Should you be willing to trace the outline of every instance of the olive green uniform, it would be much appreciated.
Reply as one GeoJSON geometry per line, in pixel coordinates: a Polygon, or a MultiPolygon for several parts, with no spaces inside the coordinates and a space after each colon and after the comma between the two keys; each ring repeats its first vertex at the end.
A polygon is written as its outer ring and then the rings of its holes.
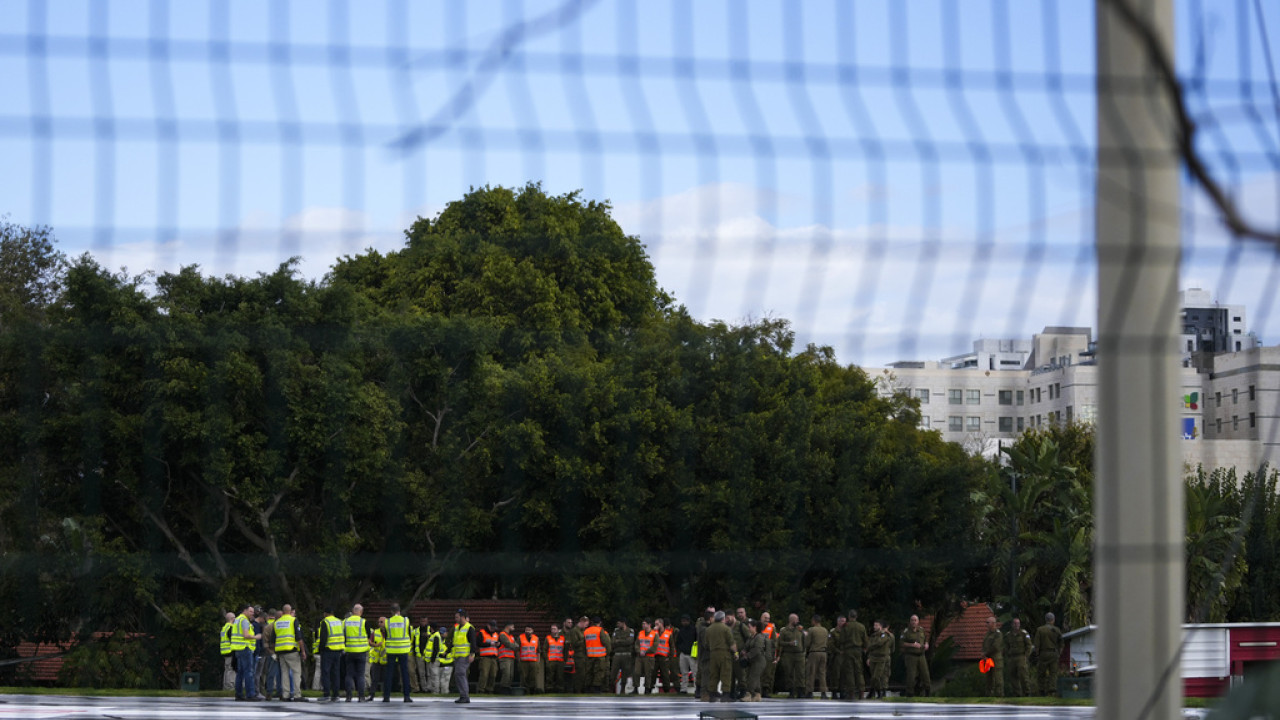
{"type": "Polygon", "coordinates": [[[588,666],[585,639],[582,629],[576,625],[565,632],[567,643],[572,648],[574,657],[573,692],[578,693],[584,693],[588,683],[588,666]]]}
{"type": "Polygon", "coordinates": [[[1033,640],[1033,649],[1037,657],[1037,676],[1039,681],[1040,693],[1045,696],[1056,696],[1062,633],[1055,625],[1046,624],[1038,628],[1033,640]]]}
{"type": "Polygon", "coordinates": [[[882,697],[888,686],[890,661],[894,646],[894,639],[891,633],[884,631],[870,633],[868,640],[867,649],[868,663],[871,673],[871,690],[882,697]]]}
{"type": "Polygon", "coordinates": [[[928,641],[928,635],[923,627],[912,628],[908,627],[902,631],[899,642],[899,647],[903,655],[906,674],[904,696],[928,696],[931,692],[931,681],[927,658],[923,647],[928,641]],[[909,646],[914,643],[919,643],[921,647],[909,646]]]}
{"type": "Polygon", "coordinates": [[[629,628],[616,628],[612,635],[612,663],[609,677],[606,683],[606,691],[613,691],[616,683],[618,684],[617,693],[625,693],[628,679],[632,676],[634,667],[633,652],[635,640],[635,632],[629,628]]]}
{"type": "Polygon", "coordinates": [[[850,620],[844,628],[841,656],[842,661],[841,680],[841,689],[846,699],[860,699],[865,688],[865,681],[863,672],[864,658],[868,637],[866,627],[854,620],[850,620]]]}
{"type": "Polygon", "coordinates": [[[1028,661],[1031,652],[1032,642],[1030,635],[1025,629],[1019,628],[1006,634],[1006,659],[1009,670],[1008,696],[1013,697],[1030,695],[1031,691],[1028,661]]]}
{"type": "MultiPolygon", "coordinates": [[[[746,679],[747,668],[735,661],[733,670],[735,687],[734,689],[735,697],[741,697],[746,691],[746,679]]],[[[749,636],[748,629],[746,623],[737,619],[731,629],[734,633],[735,643],[740,650],[746,647],[749,636]]]]}
{"type": "Polygon", "coordinates": [[[988,697],[1004,697],[1004,666],[1003,657],[1004,639],[1002,633],[997,629],[992,629],[984,636],[983,647],[983,657],[991,660],[994,664],[986,674],[987,688],[988,697]]]}
{"type": "MultiPolygon", "coordinates": [[[[722,622],[713,622],[706,630],[704,634],[706,645],[705,650],[709,656],[709,670],[704,686],[713,700],[731,691],[733,678],[732,668],[736,645],[733,631],[722,622]]],[[[700,645],[699,654],[701,655],[704,650],[700,645]]]]}
{"type": "Polygon", "coordinates": [[[781,690],[784,686],[793,698],[799,697],[802,692],[805,683],[804,666],[805,657],[804,630],[799,626],[794,627],[786,626],[779,631],[778,638],[778,646],[780,650],[779,670],[781,675],[781,682],[775,682],[775,690],[781,690]]]}
{"type": "Polygon", "coordinates": [[[820,692],[824,698],[828,692],[827,681],[827,664],[828,644],[830,631],[820,624],[809,628],[806,637],[806,664],[807,674],[805,686],[806,695],[820,692]]]}
{"type": "Polygon", "coordinates": [[[749,696],[761,694],[762,690],[761,682],[762,674],[767,662],[772,659],[767,657],[768,642],[764,635],[758,632],[746,640],[743,657],[748,663],[746,670],[745,693],[749,696]]]}

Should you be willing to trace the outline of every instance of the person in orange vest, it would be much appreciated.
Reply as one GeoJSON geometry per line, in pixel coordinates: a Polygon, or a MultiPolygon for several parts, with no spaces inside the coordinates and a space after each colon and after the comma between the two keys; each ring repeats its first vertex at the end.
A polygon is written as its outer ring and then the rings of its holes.
{"type": "Polygon", "coordinates": [[[630,694],[643,694],[646,690],[651,689],[651,685],[646,684],[642,690],[642,679],[648,682],[653,673],[654,661],[654,647],[657,633],[653,630],[649,620],[642,620],[640,630],[636,633],[635,650],[635,658],[632,681],[632,689],[630,694]]]}
{"type": "Polygon", "coordinates": [[[519,651],[520,684],[528,693],[543,692],[539,682],[540,654],[540,638],[535,634],[531,625],[527,625],[518,639],[519,651]]]}
{"type": "Polygon", "coordinates": [[[479,634],[478,662],[479,666],[478,674],[477,693],[493,693],[497,673],[499,648],[500,644],[497,622],[491,619],[487,624],[487,628],[480,629],[479,634]]]}
{"type": "Polygon", "coordinates": [[[543,638],[541,654],[544,662],[545,689],[547,693],[564,691],[567,685],[565,681],[565,667],[567,656],[567,650],[565,642],[565,636],[561,633],[558,625],[554,623],[550,627],[550,633],[543,638]]]}
{"type": "MultiPolygon", "coordinates": [[[[762,674],[761,691],[761,698],[769,698],[772,692],[777,665],[777,628],[771,621],[771,614],[763,611],[760,618],[760,633],[765,636],[766,644],[766,665],[762,674]]],[[[865,637],[865,629],[862,637],[865,637]]]]}
{"type": "Polygon", "coordinates": [[[499,635],[498,659],[499,665],[499,675],[498,686],[499,690],[505,693],[509,691],[516,677],[515,668],[518,645],[514,632],[514,623],[508,621],[499,635]]]}
{"type": "Polygon", "coordinates": [[[656,618],[654,626],[655,637],[653,653],[654,657],[653,668],[645,688],[651,693],[657,693],[657,680],[660,675],[664,692],[673,693],[678,692],[679,684],[671,664],[674,653],[674,630],[667,627],[663,618],[656,618]]]}
{"type": "Polygon", "coordinates": [[[591,623],[583,632],[587,659],[586,666],[586,677],[587,693],[599,693],[604,691],[608,672],[608,656],[611,650],[611,638],[603,631],[601,619],[597,616],[591,619],[591,623]]]}

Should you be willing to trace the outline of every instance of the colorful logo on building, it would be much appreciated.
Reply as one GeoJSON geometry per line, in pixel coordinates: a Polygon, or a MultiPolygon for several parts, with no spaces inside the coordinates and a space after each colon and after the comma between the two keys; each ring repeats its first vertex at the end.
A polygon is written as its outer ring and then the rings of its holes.
{"type": "Polygon", "coordinates": [[[1199,392],[1193,392],[1183,396],[1184,409],[1194,410],[1198,410],[1199,392]]]}
{"type": "Polygon", "coordinates": [[[1197,431],[1194,418],[1182,418],[1182,439],[1187,440],[1193,440],[1197,438],[1197,431]]]}

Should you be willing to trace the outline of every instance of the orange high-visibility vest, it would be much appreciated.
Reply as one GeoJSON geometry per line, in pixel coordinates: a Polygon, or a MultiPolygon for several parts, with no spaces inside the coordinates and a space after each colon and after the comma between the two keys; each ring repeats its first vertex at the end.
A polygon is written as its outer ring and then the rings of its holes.
{"type": "Polygon", "coordinates": [[[555,636],[547,635],[546,640],[548,651],[547,661],[552,662],[562,662],[565,660],[564,649],[565,635],[555,636]]]}
{"type": "Polygon", "coordinates": [[[572,646],[570,646],[567,651],[567,655],[565,663],[565,673],[575,673],[576,669],[575,652],[572,646]]]}
{"type": "Polygon", "coordinates": [[[592,658],[605,657],[606,651],[600,637],[603,632],[602,628],[598,626],[591,626],[584,630],[585,643],[587,656],[592,658]]]}
{"type": "Polygon", "coordinates": [[[515,650],[508,645],[508,643],[514,644],[515,640],[506,631],[499,633],[500,643],[498,650],[498,657],[501,659],[516,659],[515,650]]]}
{"type": "Polygon", "coordinates": [[[775,637],[776,633],[776,629],[774,624],[770,622],[766,626],[761,632],[764,633],[765,637],[771,640],[775,637]]]}
{"type": "Polygon", "coordinates": [[[521,661],[536,662],[539,658],[539,639],[537,635],[527,636],[522,634],[519,638],[520,646],[520,657],[521,661]]]}
{"type": "Polygon", "coordinates": [[[498,635],[490,633],[484,629],[480,629],[482,643],[479,652],[480,657],[498,657],[498,648],[490,643],[498,641],[498,635]]]}
{"type": "Polygon", "coordinates": [[[637,633],[637,650],[640,655],[649,655],[654,643],[655,638],[657,634],[655,630],[644,631],[642,630],[637,633]]]}
{"type": "Polygon", "coordinates": [[[659,657],[670,657],[670,641],[674,631],[670,628],[666,628],[657,638],[655,650],[655,655],[659,657]]]}

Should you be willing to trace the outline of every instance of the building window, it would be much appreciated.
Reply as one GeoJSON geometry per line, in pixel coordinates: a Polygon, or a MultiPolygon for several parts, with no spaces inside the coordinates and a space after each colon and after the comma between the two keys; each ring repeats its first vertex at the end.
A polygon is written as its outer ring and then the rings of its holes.
{"type": "Polygon", "coordinates": [[[949,404],[956,405],[962,404],[962,399],[963,397],[962,390],[958,389],[948,389],[949,404]]]}
{"type": "Polygon", "coordinates": [[[979,431],[981,428],[981,418],[978,416],[967,416],[966,430],[972,432],[979,431]]]}
{"type": "Polygon", "coordinates": [[[1249,415],[1249,428],[1256,428],[1256,415],[1252,411],[1249,415]]]}
{"type": "Polygon", "coordinates": [[[1248,388],[1249,401],[1252,402],[1256,400],[1255,393],[1255,386],[1251,384],[1248,388]]]}
{"type": "Polygon", "coordinates": [[[1005,433],[1011,433],[1013,430],[1013,418],[1009,417],[1000,417],[998,420],[998,431],[1005,433]]]}
{"type": "Polygon", "coordinates": [[[1232,415],[1232,430],[1234,431],[1239,429],[1239,417],[1232,415]]]}
{"type": "Polygon", "coordinates": [[[1066,411],[1066,421],[1069,425],[1073,420],[1073,406],[1067,406],[1066,411]]]}
{"type": "Polygon", "coordinates": [[[931,428],[931,418],[928,416],[924,416],[921,418],[920,427],[927,430],[931,428]]]}
{"type": "Polygon", "coordinates": [[[1217,407],[1221,407],[1222,403],[1222,393],[1219,391],[1215,393],[1215,403],[1217,407]]]}
{"type": "Polygon", "coordinates": [[[1051,402],[1054,398],[1054,388],[1052,384],[1048,386],[1049,398],[1051,402]]]}
{"type": "Polygon", "coordinates": [[[1215,421],[1216,429],[1216,433],[1220,435],[1222,432],[1222,419],[1218,417],[1215,421]]]}
{"type": "Polygon", "coordinates": [[[1019,389],[1016,393],[1016,405],[1020,406],[1024,405],[1024,391],[1019,389]]]}
{"type": "Polygon", "coordinates": [[[920,404],[929,404],[930,392],[927,388],[921,388],[916,390],[916,395],[919,400],[920,404]]]}
{"type": "Polygon", "coordinates": [[[1186,349],[1190,353],[1193,349],[1193,341],[1191,340],[1187,340],[1186,343],[1187,346],[1186,349]]]}
{"type": "Polygon", "coordinates": [[[1054,394],[1056,398],[1061,399],[1062,396],[1061,383],[1055,383],[1054,388],[1055,386],[1055,392],[1054,394]]]}
{"type": "Polygon", "coordinates": [[[951,432],[959,432],[963,430],[963,418],[960,416],[948,416],[948,430],[951,432]]]}
{"type": "Polygon", "coordinates": [[[966,391],[966,404],[972,405],[976,405],[980,404],[981,398],[981,391],[972,389],[966,391]]]}
{"type": "Polygon", "coordinates": [[[998,405],[1012,405],[1013,399],[1013,393],[1009,390],[1000,390],[998,393],[998,405]]]}
{"type": "Polygon", "coordinates": [[[1018,416],[1016,424],[1018,432],[1023,432],[1025,428],[1024,417],[1018,416]]]}

